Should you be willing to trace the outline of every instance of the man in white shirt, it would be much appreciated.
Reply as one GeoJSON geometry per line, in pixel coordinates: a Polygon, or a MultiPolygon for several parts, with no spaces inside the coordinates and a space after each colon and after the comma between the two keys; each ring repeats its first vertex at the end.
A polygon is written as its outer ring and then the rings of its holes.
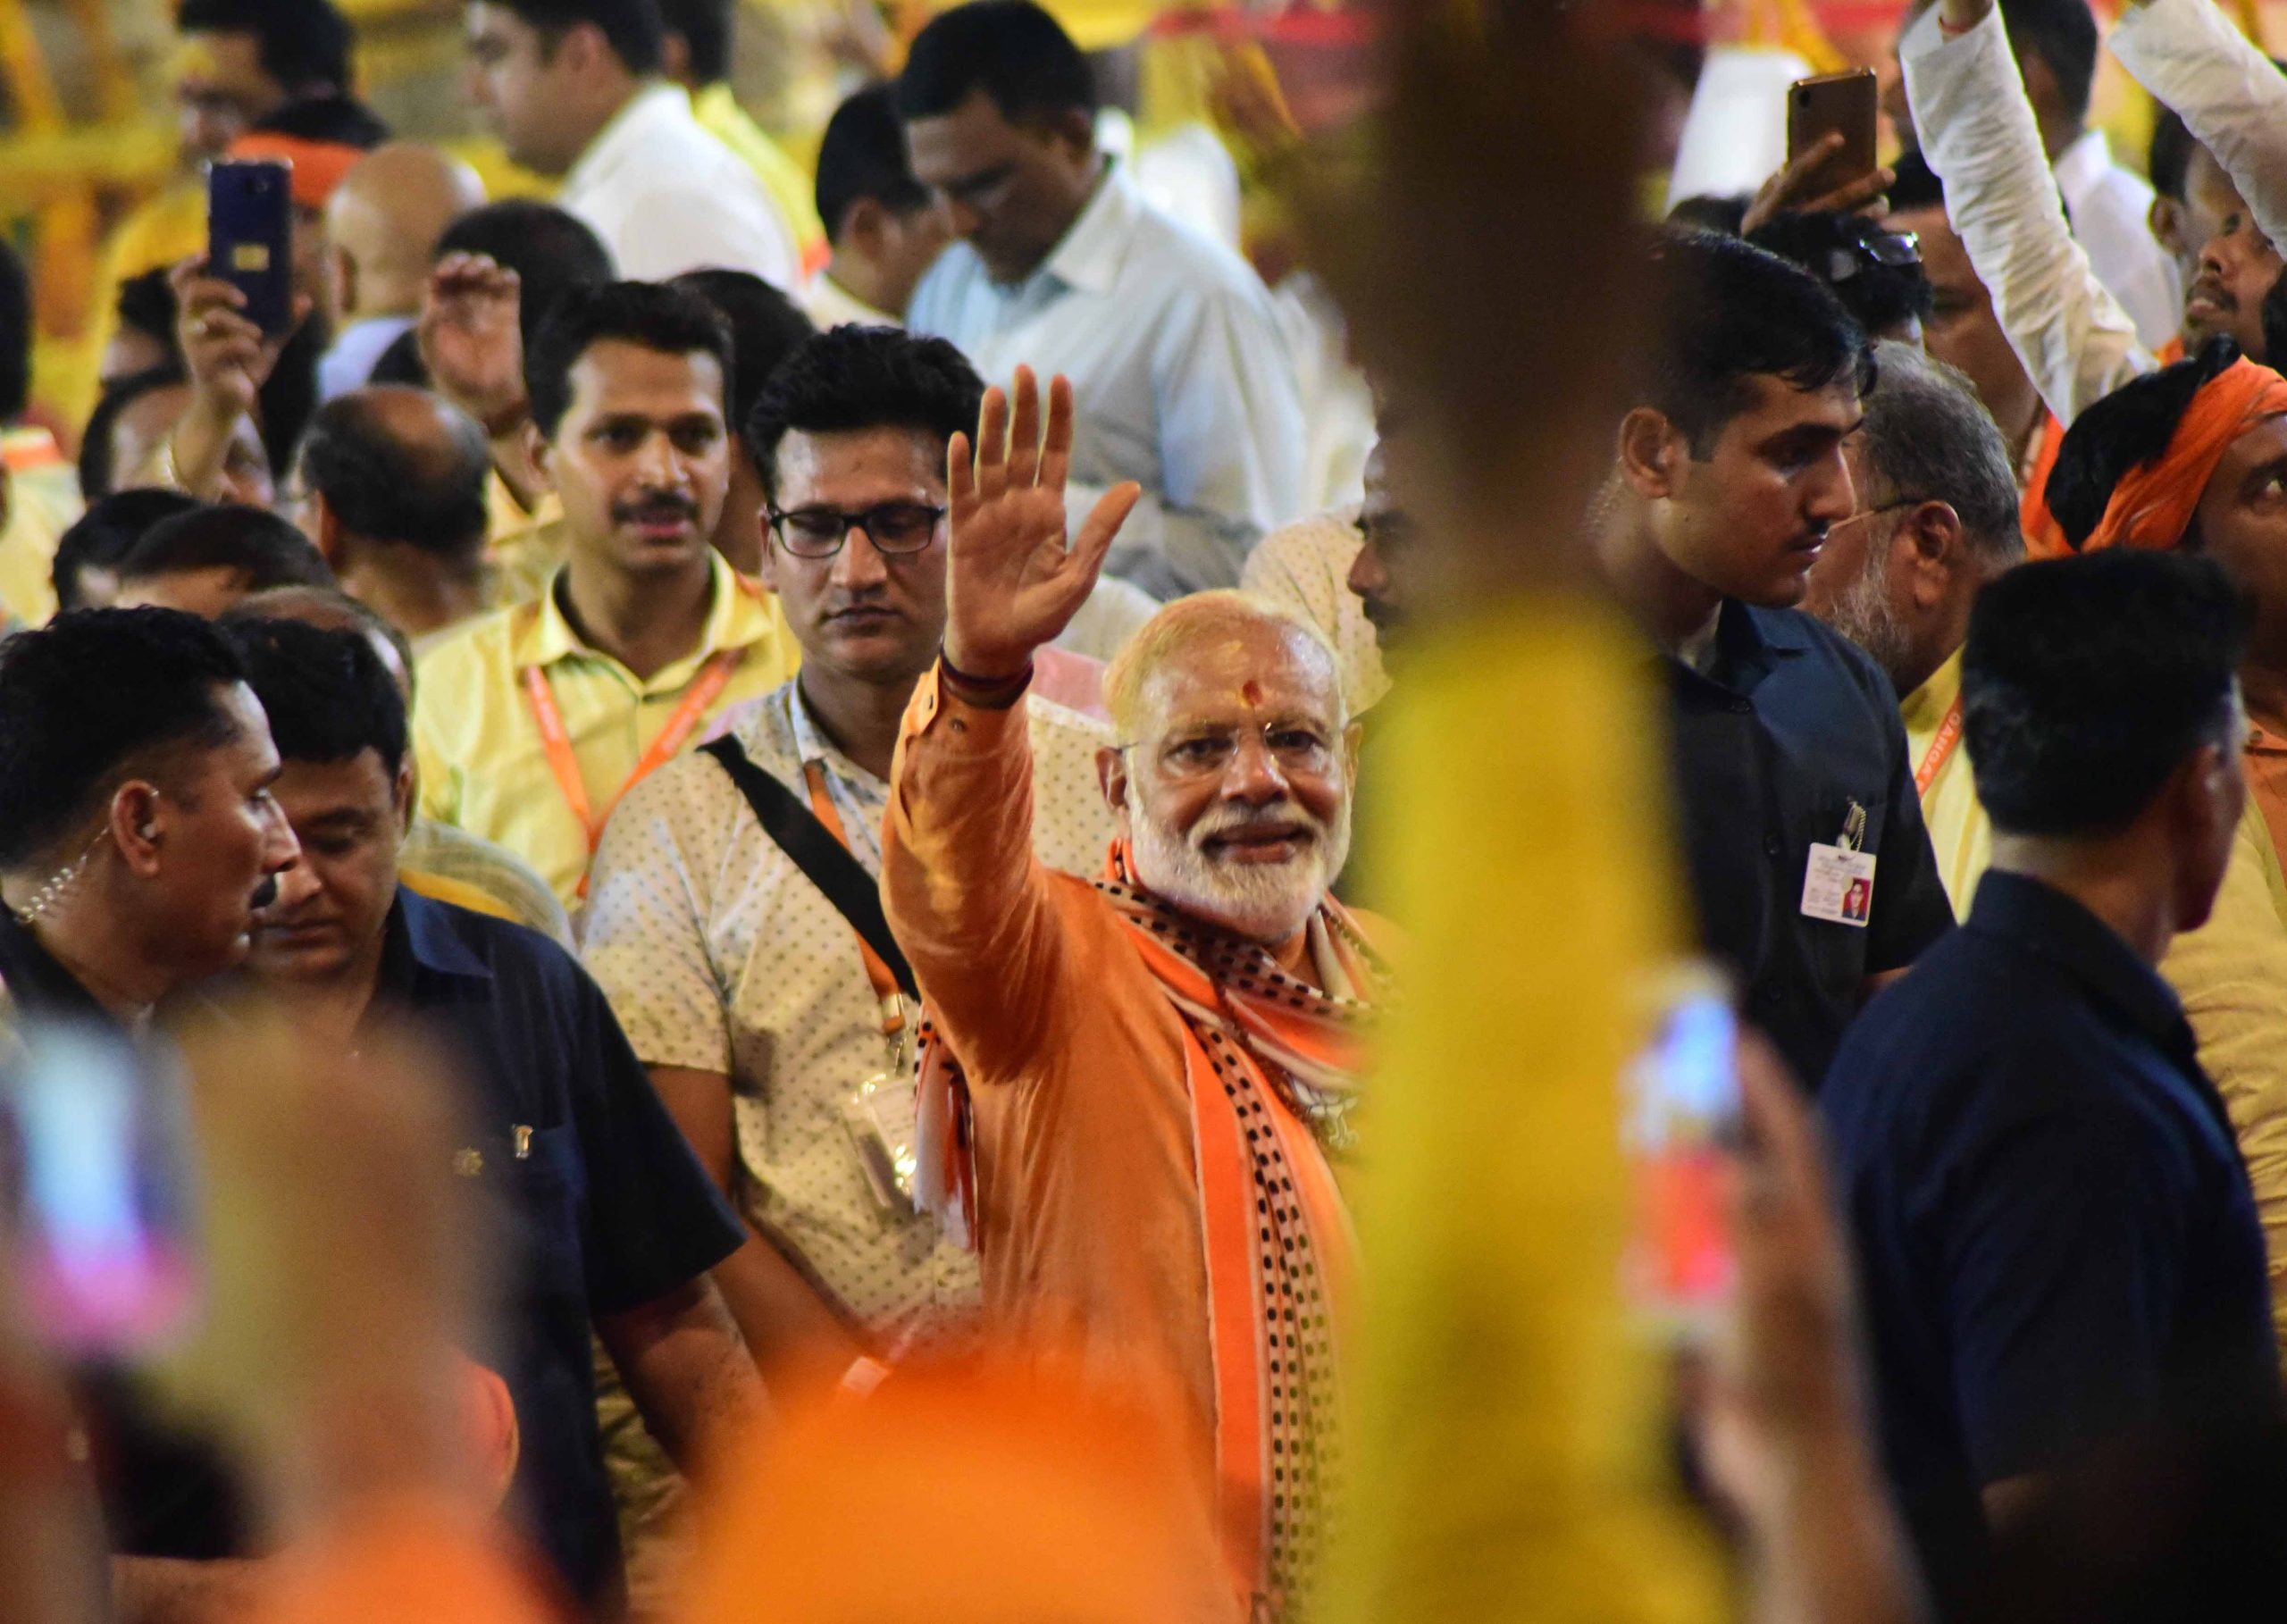
{"type": "MultiPolygon", "coordinates": [[[[2044,173],[2040,130],[2020,88],[2005,24],[1990,0],[1939,0],[1900,40],[1900,59],[1925,157],[1944,180],[1948,210],[2019,355],[2051,410],[2067,425],[2089,406],[2158,364],[2064,223],[2054,186],[2044,173]]],[[[2192,350],[2217,333],[2235,338],[2251,354],[2263,354],[2259,305],[2284,263],[2273,245],[2286,226],[2287,83],[2205,0],[2158,0],[2132,12],[2112,38],[2113,53],[2161,100],[2176,110],[2249,197],[2224,197],[2183,310],[2182,349],[2192,350]]]]}
{"type": "MultiPolygon", "coordinates": [[[[2140,343],[2155,351],[2177,336],[2186,281],[2174,259],[2155,239],[2149,223],[2156,193],[2145,180],[2114,161],[2104,131],[2089,127],[2087,119],[2099,46],[2099,28],[2086,0],[2008,0],[2001,21],[2021,71],[2024,96],[2033,111],[2044,155],[2077,238],[2099,279],[2132,318],[2140,343]]],[[[1909,146],[1918,138],[1914,117],[1900,98],[1890,108],[1909,146]]],[[[1914,0],[1909,17],[1926,11],[1931,0],[1914,0]]]]}
{"type": "MultiPolygon", "coordinates": [[[[869,1138],[882,1123],[859,1097],[869,1079],[892,1077],[910,1109],[915,1010],[898,990],[896,973],[778,841],[718,757],[697,754],[669,764],[629,793],[611,820],[593,874],[586,957],[671,1111],[750,1228],[747,1243],[716,1277],[776,1392],[833,1385],[861,1355],[883,1357],[959,1326],[976,1302],[976,1261],[869,1171],[869,1138]]],[[[811,339],[774,374],[749,423],[749,438],[773,515],[765,567],[803,652],[800,677],[726,716],[726,738],[854,858],[870,881],[878,877],[890,766],[907,700],[937,656],[946,618],[946,463],[951,435],[975,431],[984,387],[951,344],[879,329],[845,327],[811,339]]],[[[1093,874],[1113,833],[1093,759],[1109,732],[1037,697],[1029,701],[1035,758],[1035,851],[1050,866],[1093,874]]]]}
{"type": "Polygon", "coordinates": [[[892,85],[876,83],[856,91],[842,104],[827,124],[817,161],[816,202],[830,243],[831,259],[805,295],[809,314],[821,331],[847,323],[901,325],[917,284],[944,250],[949,236],[945,214],[912,174],[892,85]]]}
{"type": "Polygon", "coordinates": [[[473,100],[493,122],[512,159],[540,173],[561,178],[560,205],[591,226],[609,250],[623,278],[654,281],[707,266],[747,271],[788,291],[800,287],[800,251],[759,180],[725,145],[698,125],[683,88],[661,77],[663,27],[653,0],[473,0],[466,11],[473,100]]]}
{"type": "Polygon", "coordinates": [[[1099,153],[1093,130],[1094,92],[1085,60],[1052,18],[1028,0],[976,0],[940,15],[917,38],[897,89],[916,177],[942,200],[956,242],[920,283],[907,317],[914,330],[951,338],[983,372],[998,376],[1021,364],[1069,377],[1079,408],[1071,473],[1076,503],[1124,480],[1139,481],[1146,496],[1113,548],[1107,570],[1162,597],[1236,583],[1248,552],[1261,534],[1304,513],[1304,428],[1294,361],[1266,289],[1241,257],[1145,203],[1130,174],[1099,153]]]}

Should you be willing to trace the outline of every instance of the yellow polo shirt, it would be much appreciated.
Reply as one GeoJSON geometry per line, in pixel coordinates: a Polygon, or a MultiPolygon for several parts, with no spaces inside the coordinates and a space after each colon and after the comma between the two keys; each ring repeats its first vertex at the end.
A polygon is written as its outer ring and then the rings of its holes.
{"type": "Polygon", "coordinates": [[[560,498],[552,490],[541,491],[530,508],[526,508],[496,469],[490,476],[487,491],[488,534],[485,559],[487,607],[508,608],[539,599],[564,562],[567,541],[560,498]]]}
{"type": "MultiPolygon", "coordinates": [[[[1958,920],[1968,917],[1977,882],[1990,862],[1991,832],[1989,819],[1978,799],[1966,747],[1957,742],[1920,799],[1940,875],[1958,920]]],[[[1918,772],[1961,690],[1963,652],[1957,649],[1922,686],[1902,702],[1901,712],[1907,735],[1907,758],[1918,772]]]]}
{"type": "Polygon", "coordinates": [[[720,557],[710,553],[712,606],[700,647],[646,681],[582,641],[562,613],[555,589],[531,605],[497,611],[449,632],[421,657],[414,732],[423,814],[502,846],[534,867],[567,908],[574,906],[591,856],[589,837],[550,766],[522,673],[533,666],[546,674],[591,807],[603,816],[716,652],[736,649],[743,657],[687,741],[703,741],[715,717],[732,704],[768,692],[793,675],[800,655],[776,597],[738,577],[720,557]]]}

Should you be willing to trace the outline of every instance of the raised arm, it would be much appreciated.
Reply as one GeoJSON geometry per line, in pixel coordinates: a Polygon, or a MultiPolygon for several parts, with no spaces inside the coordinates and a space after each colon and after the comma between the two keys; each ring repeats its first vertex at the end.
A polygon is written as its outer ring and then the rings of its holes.
{"type": "Polygon", "coordinates": [[[1060,634],[1088,597],[1112,540],[1140,492],[1132,483],[1110,491],[1068,544],[1063,494],[1071,448],[1072,391],[1061,377],[1051,383],[1043,441],[1039,388],[1030,372],[1019,369],[1013,394],[987,391],[974,454],[967,436],[955,436],[950,454],[949,615],[941,664],[917,689],[897,753],[884,841],[883,892],[888,918],[925,993],[966,1061],[988,1072],[1020,1057],[1037,1034],[1048,992],[1065,965],[1048,875],[1032,853],[1031,761],[1023,700],[1035,652],[1060,634]]]}
{"type": "Polygon", "coordinates": [[[1942,0],[1906,34],[1898,53],[1925,157],[1944,183],[1948,213],[1991,297],[1998,318],[2049,408],[2067,423],[2090,405],[2157,364],[2138,340],[2132,319],[2095,275],[2083,249],[2073,240],[2002,21],[1990,0],[1942,0]]]}
{"type": "Polygon", "coordinates": [[[2109,40],[2112,52],[2145,88],[2182,117],[2194,137],[2216,156],[2252,210],[2259,228],[2274,244],[2287,241],[2287,78],[2227,20],[2212,0],[2132,0],[2109,40]]]}

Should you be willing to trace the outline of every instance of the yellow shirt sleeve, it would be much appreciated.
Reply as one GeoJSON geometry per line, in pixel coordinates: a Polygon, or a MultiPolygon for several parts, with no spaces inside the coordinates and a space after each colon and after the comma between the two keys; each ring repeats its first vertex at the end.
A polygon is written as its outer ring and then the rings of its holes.
{"type": "Polygon", "coordinates": [[[2287,1337],[2287,889],[2265,819],[2251,799],[2239,826],[2231,859],[2210,919],[2201,929],[2178,937],[2159,967],[2182,1000],[2199,1042],[2199,1059],[2218,1088],[2234,1127],[2266,1237],[2275,1327],[2287,1337]]]}
{"type": "Polygon", "coordinates": [[[1659,738],[1643,653],[1597,609],[1551,602],[1445,639],[1410,665],[1386,705],[1390,721],[1367,766],[1403,781],[1404,816],[1367,832],[1410,944],[1399,956],[1401,996],[1370,1098],[1358,1216],[1372,1288],[1363,1337],[1358,1444],[1346,1474],[1353,1496],[1324,1595],[1329,1624],[1551,1624],[1713,1620],[1730,1615],[1713,1545],[1667,1478],[1660,1360],[1625,1320],[1618,1285],[1628,1204],[1619,1126],[1619,1079],[1636,1033],[1630,991],[1678,943],[1680,875],[1653,741],[1659,738]]]}

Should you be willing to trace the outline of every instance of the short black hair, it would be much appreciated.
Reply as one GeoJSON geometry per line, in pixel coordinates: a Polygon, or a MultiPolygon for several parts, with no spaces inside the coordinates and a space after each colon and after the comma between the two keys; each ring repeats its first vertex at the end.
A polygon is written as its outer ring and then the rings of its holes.
{"type": "Polygon", "coordinates": [[[557,304],[526,355],[526,385],[532,419],[543,436],[552,439],[570,405],[572,369],[592,345],[608,339],[630,342],[665,355],[706,354],[716,360],[725,379],[726,423],[729,385],[734,373],[733,340],[729,322],[704,298],[691,291],[658,282],[621,281],[571,290],[557,304]]]}
{"type": "Polygon", "coordinates": [[[582,24],[594,25],[630,73],[641,76],[658,72],[661,66],[665,27],[658,0],[499,0],[506,8],[541,34],[546,48],[551,54],[565,33],[582,24]]]}
{"type": "Polygon", "coordinates": [[[2099,45],[2099,31],[2087,0],[2000,0],[2000,13],[2014,52],[2019,58],[2038,58],[2047,64],[2065,99],[2066,110],[2075,120],[2085,117],[2090,102],[2099,45]]]}
{"type": "Polygon", "coordinates": [[[735,430],[750,414],[772,373],[817,331],[814,322],[783,292],[749,272],[708,268],[674,277],[667,285],[696,294],[718,312],[729,325],[733,341],[733,363],[727,392],[726,423],[735,430]]]}
{"type": "Polygon", "coordinates": [[[233,568],[247,576],[249,592],[288,584],[332,584],[332,574],[314,546],[291,523],[266,510],[238,504],[215,504],[180,514],[156,523],[122,559],[118,569],[122,582],[212,568],[233,568]]]}
{"type": "Polygon", "coordinates": [[[32,362],[33,317],[29,279],[23,262],[5,239],[0,239],[0,423],[11,423],[21,415],[29,404],[32,362]]]}
{"type": "Polygon", "coordinates": [[[729,79],[734,29],[733,0],[658,0],[666,33],[679,36],[684,40],[690,77],[703,87],[729,79]]]}
{"type": "Polygon", "coordinates": [[[368,106],[345,93],[330,93],[291,99],[250,124],[250,130],[371,151],[391,138],[390,127],[368,106]]]}
{"type": "Polygon", "coordinates": [[[776,500],[775,455],[788,432],[839,432],[888,426],[909,428],[943,445],[957,432],[974,432],[986,386],[962,352],[946,339],[921,337],[896,328],[851,324],[816,335],[796,350],[771,378],[742,430],[745,442],[769,499],[776,500]]]}
{"type": "Polygon", "coordinates": [[[471,559],[484,548],[489,520],[488,485],[491,466],[490,447],[482,427],[446,403],[438,403],[449,428],[443,443],[410,444],[390,431],[378,397],[361,389],[336,398],[315,412],[301,442],[297,461],[305,486],[323,497],[329,508],[351,533],[372,540],[401,543],[448,558],[471,559]]]}
{"type": "Polygon", "coordinates": [[[1780,212],[1747,238],[1747,241],[1805,268],[1827,286],[1867,334],[1884,334],[1908,322],[1927,321],[1934,306],[1934,293],[1918,254],[1906,257],[1903,239],[1889,227],[1855,212],[1830,211],[1780,212]]]}
{"type": "Polygon", "coordinates": [[[2224,730],[2252,621],[2249,603],[2213,560],[2139,548],[2110,548],[2082,557],[2031,564],[2004,573],[1983,588],[1973,605],[1963,664],[1964,734],[1979,797],[1998,832],[2036,836],[2076,837],[2113,833],[2135,820],[2189,754],[2204,744],[2233,745],[2224,730]]]}
{"type": "Polygon", "coordinates": [[[112,381],[104,387],[83,429],[78,458],[79,479],[83,496],[90,500],[112,494],[116,488],[113,439],[119,416],[144,397],[159,389],[187,386],[190,381],[180,360],[173,360],[112,381]]]}
{"type": "Polygon", "coordinates": [[[564,296],[574,289],[613,281],[617,271],[608,249],[587,223],[559,207],[532,199],[513,198],[487,204],[461,216],[447,227],[437,246],[436,259],[454,254],[481,254],[518,274],[520,284],[519,324],[524,347],[529,354],[541,324],[564,296]]]}
{"type": "Polygon", "coordinates": [[[1872,348],[1864,331],[1827,287],[1798,266],[1738,239],[1704,232],[1663,233],[1654,246],[1656,318],[1650,402],[1688,438],[1694,457],[1708,456],[1720,432],[1752,400],[1752,378],[1776,377],[1801,392],[1847,385],[1863,394],[1873,384],[1872,348]]]}
{"type": "Polygon", "coordinates": [[[163,489],[137,489],[100,497],[60,536],[51,567],[51,579],[60,613],[83,607],[80,576],[89,569],[115,570],[137,542],[159,522],[196,509],[202,504],[185,493],[163,489]]]}
{"type": "Polygon", "coordinates": [[[817,160],[816,205],[829,239],[838,238],[846,224],[849,212],[859,199],[871,198],[901,217],[930,205],[930,196],[912,174],[908,146],[897,112],[894,86],[877,82],[857,90],[841,104],[827,124],[817,160]]]}
{"type": "Polygon", "coordinates": [[[327,764],[347,761],[371,749],[387,774],[394,775],[406,759],[408,718],[397,685],[363,633],[315,627],[299,620],[232,616],[221,629],[246,670],[247,681],[268,716],[272,735],[283,761],[327,764]]]}
{"type": "MultiPolygon", "coordinates": [[[[2083,410],[2066,431],[2043,494],[2068,543],[2077,550],[2099,524],[2118,483],[2132,470],[2165,454],[2197,393],[2241,358],[2239,347],[2229,337],[2213,338],[2197,355],[2132,380],[2083,410]]],[[[2176,545],[2195,551],[2200,544],[2196,518],[2176,545]]]]}
{"type": "Polygon", "coordinates": [[[2163,103],[2157,108],[2149,149],[2148,168],[2149,181],[2157,194],[2181,203],[2186,200],[2188,172],[2193,150],[2199,144],[2180,115],[2163,103]]]}
{"type": "Polygon", "coordinates": [[[1943,184],[1923,154],[1918,147],[1902,154],[1893,166],[1894,179],[1886,194],[1892,213],[1944,206],[1943,184]]]}
{"type": "Polygon", "coordinates": [[[163,609],[76,611],[0,642],[0,868],[17,869],[54,850],[95,816],[96,804],[141,756],[178,742],[221,747],[239,738],[238,721],[222,707],[216,691],[245,678],[237,656],[214,628],[194,616],[163,609]]]}
{"type": "Polygon", "coordinates": [[[974,0],[938,14],[917,35],[897,83],[897,111],[908,121],[951,114],[982,88],[1005,119],[1013,123],[1076,110],[1093,116],[1098,106],[1097,88],[1085,55],[1052,16],[1032,0],[974,0]]]}
{"type": "Polygon", "coordinates": [[[257,38],[260,66],[273,80],[294,94],[325,89],[346,92],[352,80],[350,61],[355,38],[351,25],[330,0],[181,0],[175,23],[179,33],[243,33],[257,38]]]}
{"type": "Polygon", "coordinates": [[[115,308],[120,325],[159,339],[173,350],[176,345],[177,302],[168,278],[168,268],[162,265],[121,281],[115,308]]]}
{"type": "Polygon", "coordinates": [[[289,585],[251,594],[227,607],[217,619],[224,627],[245,621],[292,620],[330,630],[345,630],[312,618],[311,611],[331,614],[388,642],[405,674],[405,685],[408,695],[417,688],[417,660],[411,640],[401,628],[373,607],[334,586],[289,585]]]}

